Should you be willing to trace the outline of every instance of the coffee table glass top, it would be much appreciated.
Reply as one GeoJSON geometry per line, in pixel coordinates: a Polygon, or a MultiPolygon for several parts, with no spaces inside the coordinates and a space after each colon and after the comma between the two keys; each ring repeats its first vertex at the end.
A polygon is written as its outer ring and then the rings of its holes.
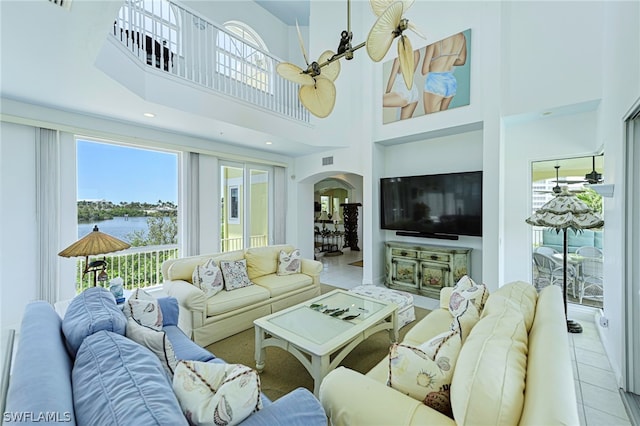
{"type": "Polygon", "coordinates": [[[324,295],[276,314],[271,315],[257,321],[264,320],[266,328],[271,328],[268,324],[274,325],[287,332],[318,345],[323,345],[338,335],[362,323],[375,314],[387,307],[388,303],[377,301],[344,291],[335,290],[324,295]]]}

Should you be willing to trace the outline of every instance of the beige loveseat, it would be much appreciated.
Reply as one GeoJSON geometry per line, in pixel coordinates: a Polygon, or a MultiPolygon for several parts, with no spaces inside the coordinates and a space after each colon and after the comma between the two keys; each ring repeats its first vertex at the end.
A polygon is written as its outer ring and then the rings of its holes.
{"type": "MultiPolygon", "coordinates": [[[[413,398],[386,385],[389,371],[388,356],[365,375],[341,367],[328,374],[321,384],[320,398],[332,425],[537,425],[578,425],[579,421],[561,289],[557,286],[546,287],[538,295],[530,284],[516,281],[499,289],[489,296],[479,320],[473,327],[463,344],[453,371],[450,394],[453,419],[413,398]],[[526,325],[523,339],[514,337],[519,320],[514,311],[519,311],[526,325]]],[[[453,318],[448,310],[451,288],[445,288],[441,293],[440,308],[431,312],[408,332],[403,342],[417,346],[449,328],[453,318]]]]}
{"type": "Polygon", "coordinates": [[[253,327],[254,320],[319,295],[320,291],[320,273],[323,265],[315,260],[301,259],[301,272],[289,275],[276,275],[280,250],[290,253],[295,247],[288,245],[275,245],[271,246],[221,253],[194,256],[164,261],[161,270],[165,279],[163,286],[165,292],[178,300],[180,311],[178,326],[198,344],[203,347],[222,339],[253,327]],[[192,284],[192,275],[196,266],[202,265],[212,257],[217,265],[220,260],[237,260],[246,259],[248,277],[255,284],[230,291],[223,290],[206,299],[204,292],[192,284]]]}

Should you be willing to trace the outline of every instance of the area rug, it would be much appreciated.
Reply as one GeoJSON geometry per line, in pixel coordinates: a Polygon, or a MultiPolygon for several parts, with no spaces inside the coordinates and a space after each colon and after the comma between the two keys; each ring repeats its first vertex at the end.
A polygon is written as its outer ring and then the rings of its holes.
{"type": "Polygon", "coordinates": [[[350,263],[349,264],[349,265],[363,267],[363,261],[361,260],[357,261],[354,262],[350,263]]]}
{"type": "MultiPolygon", "coordinates": [[[[269,346],[266,350],[265,368],[260,376],[262,389],[266,396],[273,401],[299,387],[303,387],[313,391],[313,381],[309,373],[295,357],[282,349],[269,346]]],[[[339,365],[347,367],[362,373],[366,373],[386,356],[390,345],[388,331],[380,331],[359,344],[339,365]]],[[[255,368],[254,345],[254,329],[252,328],[207,346],[206,349],[226,362],[243,364],[255,368]]],[[[415,307],[416,320],[400,329],[400,340],[421,319],[430,311],[415,307]]],[[[325,293],[336,288],[328,285],[321,285],[321,292],[325,293]]]]}

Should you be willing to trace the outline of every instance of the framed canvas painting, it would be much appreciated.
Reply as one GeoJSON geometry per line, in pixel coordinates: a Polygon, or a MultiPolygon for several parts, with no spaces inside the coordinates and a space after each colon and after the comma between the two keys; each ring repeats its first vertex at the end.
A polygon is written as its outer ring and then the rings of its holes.
{"type": "Polygon", "coordinates": [[[424,47],[414,50],[414,77],[411,87],[407,87],[400,71],[397,58],[383,64],[383,124],[389,123],[459,107],[470,105],[470,71],[471,49],[471,29],[467,29],[430,44],[424,47]]]}

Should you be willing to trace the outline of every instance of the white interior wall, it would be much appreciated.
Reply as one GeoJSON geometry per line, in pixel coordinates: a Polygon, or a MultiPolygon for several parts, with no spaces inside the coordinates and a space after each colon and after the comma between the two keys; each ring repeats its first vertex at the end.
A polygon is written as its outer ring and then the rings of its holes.
{"type": "Polygon", "coordinates": [[[10,328],[18,329],[22,314],[27,303],[38,298],[36,281],[38,276],[37,265],[34,265],[37,241],[36,230],[36,201],[35,192],[36,182],[35,131],[32,127],[3,122],[0,122],[0,173],[1,177],[0,206],[2,213],[2,222],[0,222],[0,244],[2,256],[2,266],[0,270],[1,314],[2,330],[10,328]]]}
{"type": "Polygon", "coordinates": [[[524,1],[520,2],[503,2],[504,24],[505,33],[502,39],[504,46],[503,96],[502,111],[503,116],[533,112],[548,108],[580,103],[600,98],[602,94],[603,34],[603,12],[604,2],[589,2],[559,1],[549,2],[524,1]]]}
{"type": "Polygon", "coordinates": [[[638,102],[640,95],[640,14],[640,2],[607,2],[603,15],[604,26],[603,37],[604,52],[602,64],[603,72],[603,100],[599,112],[598,142],[604,145],[604,164],[606,182],[615,184],[614,197],[604,199],[605,234],[603,243],[606,256],[604,268],[604,314],[609,320],[609,327],[600,329],[604,345],[620,385],[624,385],[623,374],[626,363],[625,342],[625,315],[623,307],[625,302],[624,252],[622,245],[624,240],[621,236],[627,232],[624,227],[625,157],[626,140],[624,130],[624,121],[631,107],[638,102]]]}
{"type": "MultiPolygon", "coordinates": [[[[483,170],[483,131],[475,131],[466,133],[388,147],[384,151],[384,177],[391,177],[472,171],[483,170]]],[[[471,270],[468,274],[478,282],[484,282],[482,271],[482,262],[483,256],[482,237],[460,236],[458,240],[446,240],[400,236],[395,235],[395,231],[386,230],[382,233],[384,241],[402,241],[429,245],[463,247],[468,247],[474,249],[471,253],[471,270]]],[[[377,273],[383,274],[384,264],[380,263],[377,273]]],[[[497,283],[487,283],[492,288],[497,288],[497,283]]]]}

